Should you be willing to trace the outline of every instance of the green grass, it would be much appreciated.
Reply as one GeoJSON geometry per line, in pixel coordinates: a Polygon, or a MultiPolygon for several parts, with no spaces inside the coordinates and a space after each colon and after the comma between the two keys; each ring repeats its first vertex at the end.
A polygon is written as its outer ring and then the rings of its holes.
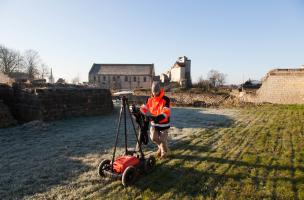
{"type": "Polygon", "coordinates": [[[257,107],[243,108],[234,124],[229,127],[208,129],[193,137],[182,141],[172,147],[172,155],[170,159],[158,161],[156,170],[152,173],[141,177],[133,187],[124,188],[119,181],[109,182],[102,187],[88,193],[86,198],[91,199],[107,198],[112,199],[304,199],[304,126],[304,106],[291,105],[287,106],[266,105],[257,107]]]}
{"type": "MultiPolygon", "coordinates": [[[[120,181],[113,181],[99,177],[97,173],[97,166],[102,159],[111,157],[112,148],[111,121],[117,118],[114,113],[112,117],[75,119],[70,121],[61,121],[38,130],[32,129],[24,130],[20,127],[4,130],[0,135],[0,149],[2,153],[0,165],[0,199],[148,199],[297,199],[304,199],[304,105],[264,105],[253,107],[215,110],[205,110],[200,114],[198,109],[185,110],[187,118],[182,127],[187,126],[183,129],[173,128],[170,132],[171,136],[183,132],[182,137],[177,143],[171,144],[172,155],[170,159],[158,160],[156,168],[152,173],[140,177],[133,187],[124,188],[120,181]],[[196,126],[190,122],[196,119],[197,123],[204,122],[196,126]],[[196,112],[192,116],[190,112],[196,112]]],[[[175,109],[175,114],[182,113],[182,110],[175,109]]],[[[174,118],[181,123],[180,118],[174,118]]]]}

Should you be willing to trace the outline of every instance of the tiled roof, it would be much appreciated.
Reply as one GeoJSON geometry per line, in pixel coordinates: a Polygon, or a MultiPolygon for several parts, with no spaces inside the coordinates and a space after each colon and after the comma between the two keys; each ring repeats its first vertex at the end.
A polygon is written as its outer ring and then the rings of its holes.
{"type": "Polygon", "coordinates": [[[96,64],[94,63],[89,73],[90,75],[93,74],[109,74],[122,75],[153,75],[154,77],[154,64],[96,64]]]}

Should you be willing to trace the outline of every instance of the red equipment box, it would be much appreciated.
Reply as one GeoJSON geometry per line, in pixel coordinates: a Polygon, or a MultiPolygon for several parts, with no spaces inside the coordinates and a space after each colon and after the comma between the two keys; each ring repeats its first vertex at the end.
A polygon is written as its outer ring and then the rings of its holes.
{"type": "Polygon", "coordinates": [[[126,168],[130,166],[136,166],[140,162],[138,158],[134,156],[126,155],[127,156],[122,156],[118,158],[114,161],[113,168],[115,172],[119,173],[123,173],[126,168]]]}

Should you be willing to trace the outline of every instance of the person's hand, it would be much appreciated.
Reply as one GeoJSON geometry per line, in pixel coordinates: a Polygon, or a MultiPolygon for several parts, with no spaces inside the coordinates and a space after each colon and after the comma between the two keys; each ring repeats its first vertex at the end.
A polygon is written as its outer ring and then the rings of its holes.
{"type": "Polygon", "coordinates": [[[148,117],[151,117],[151,112],[148,110],[145,115],[148,117]]]}
{"type": "Polygon", "coordinates": [[[151,116],[150,119],[155,123],[160,123],[158,122],[162,120],[166,117],[162,114],[161,115],[155,116],[151,116]]]}
{"type": "Polygon", "coordinates": [[[156,120],[156,116],[152,116],[151,114],[150,118],[153,122],[154,121],[156,120]]]}

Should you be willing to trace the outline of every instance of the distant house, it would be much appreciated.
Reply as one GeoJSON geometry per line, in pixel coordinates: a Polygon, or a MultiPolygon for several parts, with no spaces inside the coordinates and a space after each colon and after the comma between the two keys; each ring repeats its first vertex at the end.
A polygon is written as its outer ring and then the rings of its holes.
{"type": "Polygon", "coordinates": [[[246,83],[241,84],[241,88],[246,89],[259,89],[261,87],[262,83],[261,81],[255,80],[250,80],[250,79],[245,82],[246,83]]]}
{"type": "Polygon", "coordinates": [[[57,84],[66,84],[66,83],[65,79],[61,78],[59,78],[56,83],[57,84]]]}
{"type": "Polygon", "coordinates": [[[89,83],[94,84],[102,88],[113,89],[119,89],[117,90],[126,89],[131,90],[139,88],[147,89],[151,87],[151,84],[155,77],[154,64],[96,64],[94,63],[89,73],[89,83]]]}

